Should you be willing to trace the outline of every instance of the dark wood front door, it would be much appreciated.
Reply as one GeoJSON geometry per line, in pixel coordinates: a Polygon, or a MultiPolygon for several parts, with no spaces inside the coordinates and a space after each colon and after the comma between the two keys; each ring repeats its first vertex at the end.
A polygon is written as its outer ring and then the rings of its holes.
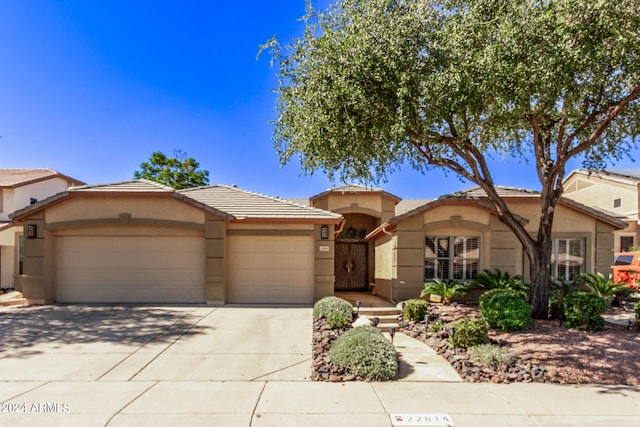
{"type": "Polygon", "coordinates": [[[366,242],[336,242],[335,247],[335,290],[365,290],[368,288],[367,283],[367,255],[368,251],[366,242]]]}

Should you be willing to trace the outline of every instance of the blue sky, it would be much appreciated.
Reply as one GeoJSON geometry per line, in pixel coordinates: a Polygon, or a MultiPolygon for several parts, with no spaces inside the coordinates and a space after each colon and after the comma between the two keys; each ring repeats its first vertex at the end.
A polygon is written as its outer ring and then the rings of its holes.
{"type": "MultiPolygon", "coordinates": [[[[320,171],[310,177],[303,176],[296,161],[281,168],[271,140],[273,128],[269,123],[275,116],[275,70],[270,68],[268,55],[255,59],[260,45],[276,34],[285,42],[302,33],[303,24],[297,19],[304,14],[304,0],[288,0],[225,2],[220,1],[106,0],[1,0],[0,8],[0,167],[49,167],[92,184],[126,180],[153,151],[159,150],[169,154],[179,148],[197,159],[210,173],[210,183],[234,184],[249,190],[282,197],[306,197],[323,191],[332,185],[320,171]]],[[[407,166],[379,186],[403,198],[430,198],[471,186],[438,170],[423,175],[413,171],[407,166]]],[[[500,184],[539,189],[532,167],[513,160],[493,162],[495,181],[500,184]]],[[[623,161],[616,168],[635,168],[635,163],[623,161]]]]}

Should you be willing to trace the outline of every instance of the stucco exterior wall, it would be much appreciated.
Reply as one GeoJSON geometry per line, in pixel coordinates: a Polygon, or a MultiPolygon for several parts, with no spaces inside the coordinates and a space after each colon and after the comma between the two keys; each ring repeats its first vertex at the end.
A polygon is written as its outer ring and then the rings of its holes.
{"type": "Polygon", "coordinates": [[[574,174],[564,183],[564,196],[591,207],[599,207],[611,212],[628,217],[638,218],[639,205],[638,204],[638,189],[637,185],[626,184],[600,178],[596,176],[586,176],[579,174],[574,174]],[[620,199],[620,205],[618,208],[613,204],[615,199],[620,199]]]}
{"type": "MultiPolygon", "coordinates": [[[[376,268],[375,273],[376,293],[396,301],[418,297],[423,286],[424,276],[425,236],[479,236],[480,255],[478,271],[497,268],[511,274],[521,274],[527,279],[529,275],[529,263],[521,244],[512,232],[484,207],[470,205],[466,202],[457,203],[453,202],[432,207],[423,214],[400,221],[393,229],[393,239],[387,236],[378,236],[375,241],[376,253],[376,268]]],[[[608,273],[613,260],[613,226],[604,223],[591,216],[567,207],[559,205],[556,210],[552,238],[580,238],[585,242],[585,260],[584,271],[608,273]]],[[[536,232],[539,206],[536,200],[521,200],[510,200],[509,205],[515,213],[530,220],[526,228],[532,233],[536,232]]]]}
{"type": "Polygon", "coordinates": [[[372,243],[375,248],[375,263],[374,282],[375,284],[374,293],[388,300],[392,300],[392,284],[394,277],[397,277],[396,245],[397,237],[383,234],[372,243]]]}
{"type": "Polygon", "coordinates": [[[187,204],[171,197],[94,197],[90,198],[71,198],[61,203],[50,206],[47,210],[47,224],[66,224],[72,222],[88,222],[92,220],[119,219],[122,215],[129,216],[132,220],[143,219],[151,219],[159,222],[163,221],[191,223],[204,225],[205,215],[203,210],[187,204]]]}

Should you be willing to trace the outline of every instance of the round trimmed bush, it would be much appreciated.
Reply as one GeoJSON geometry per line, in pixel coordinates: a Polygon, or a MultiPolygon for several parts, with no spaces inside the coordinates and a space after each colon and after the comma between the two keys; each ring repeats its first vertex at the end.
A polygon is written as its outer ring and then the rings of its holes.
{"type": "Polygon", "coordinates": [[[410,299],[404,302],[403,313],[403,319],[410,321],[420,321],[424,320],[425,315],[428,315],[430,311],[430,307],[429,303],[425,300],[419,299],[410,299]]]}
{"type": "Polygon", "coordinates": [[[486,321],[490,328],[506,331],[512,331],[524,329],[530,325],[532,321],[532,306],[526,300],[526,293],[521,291],[496,289],[483,294],[480,299],[480,311],[482,318],[486,321]]]}
{"type": "Polygon", "coordinates": [[[451,344],[454,348],[468,348],[479,345],[484,344],[489,342],[487,327],[483,319],[473,318],[466,319],[461,319],[451,323],[445,328],[453,328],[453,335],[449,340],[451,344]]]}
{"type": "Polygon", "coordinates": [[[347,331],[334,341],[330,349],[331,361],[351,374],[373,380],[387,380],[392,378],[398,373],[398,365],[397,354],[394,346],[382,333],[379,329],[371,326],[361,326],[347,331]]]}
{"type": "Polygon", "coordinates": [[[328,318],[327,316],[331,313],[336,312],[344,314],[349,321],[352,317],[353,311],[353,306],[347,301],[343,299],[333,296],[329,296],[323,298],[316,302],[313,309],[313,317],[323,317],[328,318]]]}
{"type": "Polygon", "coordinates": [[[564,300],[564,312],[567,328],[584,329],[594,332],[602,330],[605,324],[604,318],[602,316],[605,312],[607,308],[607,301],[603,298],[583,291],[579,291],[568,295],[564,300]]]}

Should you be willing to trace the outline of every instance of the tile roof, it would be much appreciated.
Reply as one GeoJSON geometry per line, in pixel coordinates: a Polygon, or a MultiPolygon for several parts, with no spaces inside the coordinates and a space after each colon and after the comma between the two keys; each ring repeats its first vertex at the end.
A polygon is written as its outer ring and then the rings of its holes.
{"type": "Polygon", "coordinates": [[[131,180],[107,184],[87,185],[70,189],[70,191],[77,192],[152,192],[169,193],[174,192],[174,189],[170,187],[153,181],[140,179],[131,180]]]}
{"type": "Polygon", "coordinates": [[[395,215],[401,215],[408,212],[425,205],[433,199],[404,199],[397,203],[395,210],[395,215]]]}
{"type": "Polygon", "coordinates": [[[0,169],[0,187],[10,188],[14,188],[49,179],[58,177],[70,181],[76,185],[80,185],[84,184],[83,182],[62,174],[52,169],[45,168],[37,169],[25,169],[0,169]]]}
{"type": "MultiPolygon", "coordinates": [[[[506,186],[496,186],[497,193],[501,197],[524,197],[537,196],[540,194],[538,191],[506,186]]],[[[472,187],[474,188],[467,189],[452,193],[440,196],[441,199],[467,199],[486,198],[487,196],[485,192],[479,187],[472,187]]]]}
{"type": "Polygon", "coordinates": [[[395,199],[397,203],[402,199],[392,194],[387,192],[380,188],[371,187],[358,184],[345,184],[345,185],[328,189],[326,191],[311,197],[310,200],[314,200],[321,197],[331,194],[347,194],[377,193],[381,193],[389,197],[395,199]]]}
{"type": "Polygon", "coordinates": [[[209,206],[232,215],[239,219],[251,218],[268,219],[306,219],[329,220],[340,220],[342,216],[334,213],[296,203],[292,201],[264,195],[224,185],[212,186],[181,190],[178,193],[209,206]]]}
{"type": "MultiPolygon", "coordinates": [[[[487,197],[483,190],[478,187],[469,189],[444,195],[435,200],[428,201],[402,213],[397,213],[395,217],[391,218],[371,232],[367,237],[367,240],[379,234],[386,228],[413,216],[429,210],[449,200],[466,200],[475,201],[481,206],[492,211],[494,210],[488,201],[486,201],[487,197]]],[[[566,197],[561,197],[559,203],[587,214],[622,229],[627,226],[625,222],[605,211],[593,207],[589,207],[566,197]]],[[[498,193],[501,197],[539,197],[540,193],[538,191],[502,186],[496,186],[498,193]]],[[[529,222],[528,219],[515,215],[517,219],[523,222],[529,222]]]]}

